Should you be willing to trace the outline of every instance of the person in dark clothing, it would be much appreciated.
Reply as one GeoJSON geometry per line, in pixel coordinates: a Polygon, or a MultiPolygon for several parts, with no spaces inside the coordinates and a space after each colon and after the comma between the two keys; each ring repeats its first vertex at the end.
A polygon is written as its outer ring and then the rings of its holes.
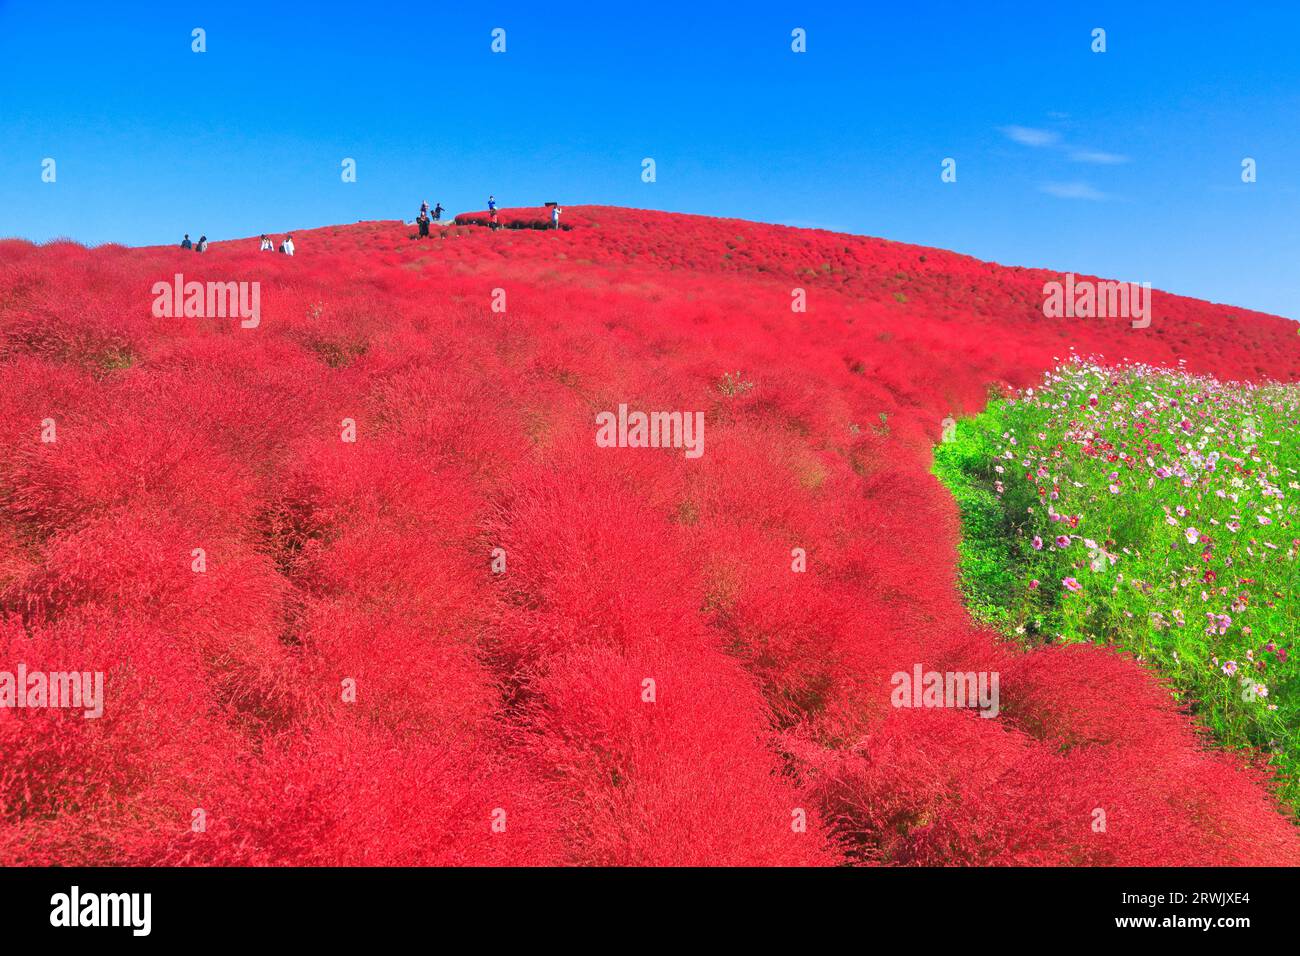
{"type": "Polygon", "coordinates": [[[193,245],[188,235],[189,234],[185,234],[183,239],[181,243],[181,248],[186,249],[192,249],[193,245]]]}
{"type": "Polygon", "coordinates": [[[420,238],[425,238],[429,236],[429,227],[430,219],[426,212],[422,210],[417,218],[416,222],[418,226],[418,234],[420,238]]]}
{"type": "Polygon", "coordinates": [[[201,236],[200,239],[194,248],[195,251],[201,253],[206,252],[208,244],[206,236],[201,236]]]}
{"type": "Polygon", "coordinates": [[[433,221],[439,221],[441,217],[442,212],[444,211],[442,206],[438,203],[435,207],[433,214],[433,221]]]}

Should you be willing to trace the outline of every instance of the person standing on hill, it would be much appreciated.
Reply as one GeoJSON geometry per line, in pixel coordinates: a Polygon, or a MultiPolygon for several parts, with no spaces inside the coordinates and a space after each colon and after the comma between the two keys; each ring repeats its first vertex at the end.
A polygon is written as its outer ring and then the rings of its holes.
{"type": "Polygon", "coordinates": [[[418,228],[418,234],[419,238],[427,238],[429,235],[429,227],[430,219],[426,210],[422,208],[418,216],[416,221],[418,228]]]}
{"type": "Polygon", "coordinates": [[[494,229],[497,227],[497,218],[496,203],[494,195],[490,195],[488,202],[488,209],[489,213],[490,227],[494,229]]]}
{"type": "Polygon", "coordinates": [[[552,207],[552,217],[553,228],[558,231],[559,227],[561,210],[558,203],[552,207]]]}
{"type": "Polygon", "coordinates": [[[279,247],[279,252],[290,256],[294,256],[294,245],[292,235],[288,235],[279,247]]]}
{"type": "Polygon", "coordinates": [[[194,247],[194,251],[201,253],[206,252],[208,244],[206,236],[201,236],[198,242],[194,247]]]}
{"type": "Polygon", "coordinates": [[[188,234],[184,234],[183,240],[180,244],[181,248],[189,250],[193,248],[193,245],[190,239],[188,234]]]}
{"type": "Polygon", "coordinates": [[[427,215],[429,211],[429,205],[426,200],[422,202],[420,209],[420,213],[423,215],[427,215]]]}
{"type": "Polygon", "coordinates": [[[274,244],[266,234],[261,234],[260,245],[259,251],[270,251],[274,252],[274,244]]]}
{"type": "Polygon", "coordinates": [[[439,202],[435,207],[433,214],[433,221],[440,221],[441,215],[444,210],[439,202]]]}

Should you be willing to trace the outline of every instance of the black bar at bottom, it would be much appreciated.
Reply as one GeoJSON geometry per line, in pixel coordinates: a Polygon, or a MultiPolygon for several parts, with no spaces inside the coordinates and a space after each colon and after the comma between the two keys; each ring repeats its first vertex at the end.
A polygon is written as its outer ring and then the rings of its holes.
{"type": "Polygon", "coordinates": [[[834,869],[810,870],[708,869],[262,869],[0,868],[0,930],[7,942],[34,937],[85,944],[113,939],[121,944],[308,941],[381,940],[478,938],[496,948],[514,937],[529,945],[589,940],[597,944],[648,937],[664,943],[699,934],[755,939],[767,949],[782,937],[804,943],[849,932],[867,947],[900,934],[917,944],[978,941],[1095,938],[1186,941],[1191,935],[1231,945],[1277,939],[1294,924],[1295,869],[834,869]],[[146,929],[144,897],[116,894],[149,894],[146,929]],[[117,921],[117,926],[70,925],[117,921]]]}

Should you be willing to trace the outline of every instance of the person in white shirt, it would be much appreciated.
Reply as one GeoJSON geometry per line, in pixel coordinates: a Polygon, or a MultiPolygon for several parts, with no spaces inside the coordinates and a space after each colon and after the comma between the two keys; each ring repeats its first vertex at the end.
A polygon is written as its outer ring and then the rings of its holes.
{"type": "Polygon", "coordinates": [[[260,247],[260,251],[274,251],[274,244],[266,234],[261,235],[260,247]]]}
{"type": "Polygon", "coordinates": [[[556,205],[552,207],[552,218],[553,228],[557,230],[559,229],[559,223],[561,210],[557,203],[556,205]]]}
{"type": "Polygon", "coordinates": [[[290,256],[294,256],[294,245],[292,236],[288,235],[281,245],[279,251],[290,256]]]}

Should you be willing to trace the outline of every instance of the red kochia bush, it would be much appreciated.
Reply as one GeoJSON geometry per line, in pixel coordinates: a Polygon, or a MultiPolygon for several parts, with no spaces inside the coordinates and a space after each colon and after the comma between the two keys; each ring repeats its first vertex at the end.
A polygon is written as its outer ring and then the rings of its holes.
{"type": "MultiPolygon", "coordinates": [[[[208,253],[0,242],[0,668],[102,670],[105,716],[0,708],[0,863],[365,864],[1297,864],[1300,842],[1257,760],[1215,752],[1138,662],[1095,647],[1019,652],[968,621],[955,586],[956,507],[928,470],[943,418],[978,410],[991,387],[1029,385],[1072,351],[1186,365],[1225,377],[1300,378],[1300,340],[1287,320],[1156,292],[1153,325],[1043,319],[1040,289],[1054,275],[881,240],[657,212],[584,207],[565,209],[564,230],[484,229],[476,213],[420,242],[397,222],[295,232],[296,257],[258,255],[256,239],[213,244],[208,253]],[[1000,715],[891,707],[891,675],[914,668],[1000,672],[1000,715]],[[261,282],[262,320],[154,318],[150,288],[178,272],[197,280],[261,282]],[[635,409],[705,413],[704,451],[596,447],[594,416],[624,403],[635,409]],[[806,291],[807,312],[791,312],[792,289],[806,291]]],[[[501,210],[503,225],[545,225],[541,209],[501,210]]]]}
{"type": "Polygon", "coordinates": [[[512,685],[528,746],[548,774],[564,781],[567,823],[580,838],[572,862],[607,864],[788,864],[830,861],[814,808],[803,806],[795,788],[781,777],[777,755],[763,743],[767,731],[755,682],[718,646],[697,616],[700,596],[686,575],[683,556],[673,551],[668,521],[625,494],[625,480],[596,449],[584,442],[544,470],[529,469],[514,480],[515,501],[497,517],[490,536],[514,563],[501,583],[495,650],[512,685]],[[791,826],[799,815],[807,818],[806,831],[791,826]]]}

